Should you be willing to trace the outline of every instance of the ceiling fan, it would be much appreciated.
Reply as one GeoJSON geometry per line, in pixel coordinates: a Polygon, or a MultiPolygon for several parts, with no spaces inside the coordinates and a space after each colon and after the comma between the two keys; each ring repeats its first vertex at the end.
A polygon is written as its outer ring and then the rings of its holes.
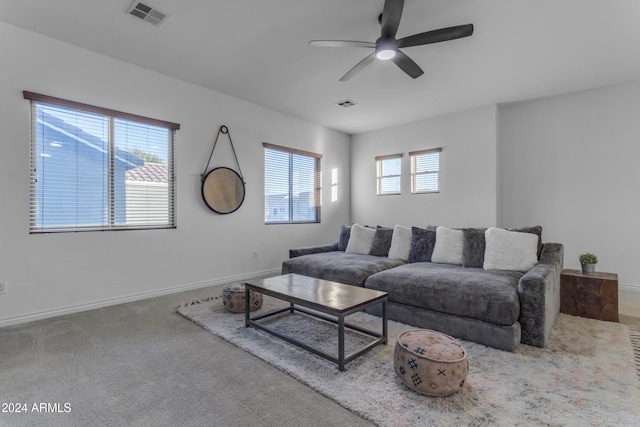
{"type": "Polygon", "coordinates": [[[340,78],[340,81],[347,81],[377,58],[381,60],[391,60],[408,75],[415,79],[424,73],[420,67],[399,48],[403,48],[441,42],[471,36],[474,29],[473,24],[469,24],[445,28],[421,33],[399,39],[395,38],[403,11],[404,0],[385,0],[383,11],[378,20],[381,26],[381,37],[375,42],[336,40],[313,40],[308,43],[313,46],[330,47],[357,47],[374,48],[375,50],[356,65],[340,78]]]}

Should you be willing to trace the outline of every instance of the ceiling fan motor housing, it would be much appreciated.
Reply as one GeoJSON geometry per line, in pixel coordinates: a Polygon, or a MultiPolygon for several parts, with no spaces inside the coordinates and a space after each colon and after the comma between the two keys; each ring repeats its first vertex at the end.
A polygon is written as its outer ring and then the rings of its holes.
{"type": "Polygon", "coordinates": [[[376,42],[376,56],[378,59],[385,60],[391,59],[395,56],[397,49],[397,44],[395,38],[387,38],[379,37],[376,42]]]}

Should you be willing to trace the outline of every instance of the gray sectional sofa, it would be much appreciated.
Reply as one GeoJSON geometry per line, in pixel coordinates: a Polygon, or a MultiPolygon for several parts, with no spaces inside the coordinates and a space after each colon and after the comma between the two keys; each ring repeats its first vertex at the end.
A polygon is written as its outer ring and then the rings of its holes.
{"type": "MultiPolygon", "coordinates": [[[[512,230],[471,228],[453,230],[442,227],[412,228],[397,226],[393,228],[355,226],[342,226],[338,241],[331,244],[290,250],[290,258],[282,263],[282,274],[294,273],[389,292],[388,318],[421,328],[434,329],[453,336],[511,352],[521,343],[544,348],[559,310],[560,275],[563,265],[563,244],[541,242],[542,228],[538,226],[512,230]]],[[[381,306],[366,310],[380,316],[381,306]]]]}

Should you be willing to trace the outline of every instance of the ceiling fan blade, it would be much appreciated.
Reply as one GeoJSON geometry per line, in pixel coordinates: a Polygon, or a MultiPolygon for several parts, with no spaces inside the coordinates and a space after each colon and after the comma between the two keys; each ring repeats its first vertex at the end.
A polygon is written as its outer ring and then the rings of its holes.
{"type": "Polygon", "coordinates": [[[375,48],[376,44],[372,42],[357,41],[337,40],[313,40],[308,43],[312,46],[327,47],[356,47],[375,48]]]}
{"type": "Polygon", "coordinates": [[[399,48],[436,43],[461,38],[470,36],[473,34],[474,28],[473,24],[467,24],[465,25],[455,26],[426,32],[410,36],[397,40],[397,44],[399,48]]]}
{"type": "Polygon", "coordinates": [[[404,0],[385,0],[385,2],[382,14],[381,25],[381,34],[383,38],[395,38],[400,22],[404,4],[404,0]]]}
{"type": "Polygon", "coordinates": [[[398,50],[395,55],[392,59],[393,62],[407,74],[414,79],[424,74],[423,70],[410,58],[405,54],[401,51],[398,50]]]}
{"type": "Polygon", "coordinates": [[[363,69],[368,65],[375,60],[375,51],[374,51],[357,64],[351,69],[343,76],[338,80],[342,82],[348,80],[363,69]]]}

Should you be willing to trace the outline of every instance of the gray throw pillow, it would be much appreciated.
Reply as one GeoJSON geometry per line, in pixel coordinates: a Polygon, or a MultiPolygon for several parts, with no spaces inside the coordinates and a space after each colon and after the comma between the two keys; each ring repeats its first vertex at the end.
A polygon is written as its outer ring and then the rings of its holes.
{"type": "Polygon", "coordinates": [[[377,227],[371,249],[369,253],[371,255],[383,257],[387,257],[389,253],[393,232],[393,228],[383,227],[377,227]]]}
{"type": "Polygon", "coordinates": [[[426,230],[418,227],[412,227],[411,244],[408,260],[409,263],[422,262],[430,262],[436,242],[436,231],[434,227],[428,227],[426,230]]]}
{"type": "Polygon", "coordinates": [[[351,226],[346,225],[342,225],[338,241],[338,250],[341,251],[345,251],[347,247],[350,237],[351,230],[351,226]]]}
{"type": "Polygon", "coordinates": [[[484,263],[485,249],[486,244],[485,235],[486,228],[467,228],[462,229],[463,235],[463,267],[477,267],[482,268],[484,263]]]}

